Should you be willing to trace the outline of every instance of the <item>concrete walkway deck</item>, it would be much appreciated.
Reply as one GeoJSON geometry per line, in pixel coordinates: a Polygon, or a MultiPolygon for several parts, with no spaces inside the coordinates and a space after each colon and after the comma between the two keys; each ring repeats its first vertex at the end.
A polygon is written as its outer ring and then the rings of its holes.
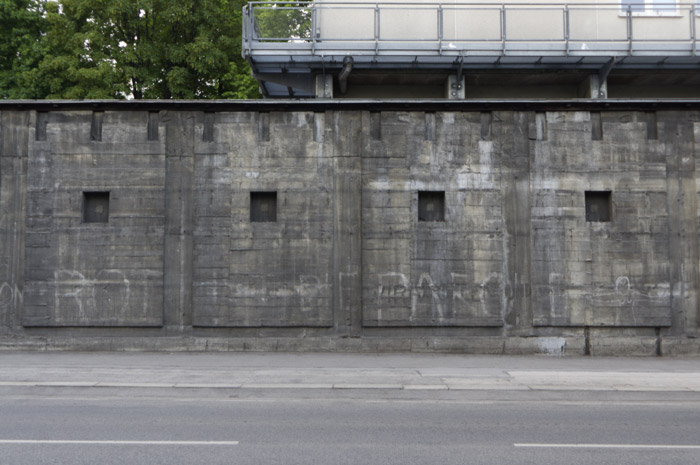
{"type": "Polygon", "coordinates": [[[524,357],[400,354],[184,353],[146,353],[0,352],[0,386],[97,387],[251,389],[380,389],[403,390],[493,390],[546,391],[551,390],[700,392],[700,361],[696,358],[681,359],[629,358],[557,358],[541,356],[524,357]]]}

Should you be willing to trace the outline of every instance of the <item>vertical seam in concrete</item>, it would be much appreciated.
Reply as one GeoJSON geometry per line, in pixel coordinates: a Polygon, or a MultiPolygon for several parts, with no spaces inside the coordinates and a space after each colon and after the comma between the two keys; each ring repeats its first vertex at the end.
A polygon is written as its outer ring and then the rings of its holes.
{"type": "MultiPolygon", "coordinates": [[[[337,310],[343,306],[342,279],[340,275],[340,271],[338,247],[339,220],[338,199],[338,153],[333,149],[332,164],[334,168],[332,178],[332,191],[334,198],[332,203],[333,207],[333,234],[331,240],[331,247],[333,252],[332,263],[331,267],[334,285],[332,291],[331,317],[335,331],[340,332],[341,323],[340,319],[345,318],[345,322],[344,326],[347,326],[347,316],[337,310]]],[[[318,113],[314,111],[313,118],[314,141],[318,144],[317,155],[326,156],[326,149],[325,145],[321,140],[319,127],[320,123],[318,113]]],[[[326,123],[324,117],[324,129],[326,123]]]]}
{"type": "Polygon", "coordinates": [[[163,265],[163,326],[167,329],[176,326],[180,332],[191,315],[192,263],[191,242],[188,238],[189,224],[192,200],[192,183],[185,177],[192,174],[189,164],[193,160],[196,138],[194,115],[187,112],[179,112],[168,117],[166,123],[165,158],[165,203],[163,265]]]}
{"type": "Polygon", "coordinates": [[[364,143],[359,150],[359,181],[360,185],[359,190],[359,227],[358,232],[360,240],[359,241],[359,264],[358,268],[359,280],[359,303],[358,307],[359,317],[358,319],[359,323],[355,333],[361,336],[364,334],[363,316],[364,314],[364,256],[363,243],[364,239],[363,228],[364,216],[363,211],[364,181],[364,165],[363,161],[364,151],[364,143]]]}
{"type": "MultiPolygon", "coordinates": [[[[359,284],[360,288],[358,294],[358,307],[355,311],[359,314],[356,319],[358,323],[356,326],[353,324],[354,329],[352,333],[361,336],[364,334],[364,322],[363,318],[364,312],[364,292],[363,288],[364,284],[364,274],[362,270],[364,269],[364,254],[362,251],[362,239],[360,239],[360,249],[361,253],[359,255],[358,266],[359,284]]],[[[360,211],[359,220],[359,226],[360,232],[363,228],[363,215],[360,211]]],[[[360,189],[359,197],[361,203],[363,200],[363,190],[360,189]]],[[[360,178],[362,178],[364,174],[360,173],[360,178]]]]}
{"type": "Polygon", "coordinates": [[[700,328],[700,284],[699,280],[700,276],[700,245],[698,237],[698,200],[697,179],[698,175],[697,168],[698,150],[699,142],[695,136],[695,124],[700,124],[696,122],[693,126],[692,148],[692,152],[694,159],[693,165],[696,170],[693,177],[694,181],[693,200],[694,205],[692,210],[694,214],[694,224],[695,230],[693,235],[695,243],[693,261],[696,265],[693,276],[694,280],[695,300],[695,308],[696,312],[694,316],[695,320],[694,324],[692,328],[686,328],[686,332],[690,329],[693,335],[697,335],[700,328]]]}
{"type": "Polygon", "coordinates": [[[168,152],[169,134],[172,130],[171,126],[172,122],[172,117],[166,112],[166,117],[164,120],[165,131],[163,148],[164,166],[164,179],[163,226],[162,248],[163,252],[162,268],[161,305],[161,321],[164,328],[166,321],[167,292],[166,290],[167,272],[167,260],[166,258],[168,229],[167,218],[170,202],[167,188],[168,178],[168,152]]]}
{"type": "Polygon", "coordinates": [[[685,320],[685,334],[690,335],[697,336],[700,329],[700,283],[698,280],[700,277],[700,247],[698,231],[698,173],[697,169],[698,153],[698,141],[696,138],[695,126],[699,124],[697,121],[690,124],[691,138],[691,148],[692,162],[690,165],[693,170],[692,183],[691,181],[692,191],[690,198],[685,200],[691,204],[690,213],[691,211],[693,216],[692,227],[691,233],[686,235],[693,241],[691,249],[693,253],[691,260],[693,265],[693,269],[687,272],[692,280],[692,288],[695,301],[694,309],[695,311],[693,315],[687,314],[685,320]]]}
{"type": "MultiPolygon", "coordinates": [[[[192,305],[186,306],[185,304],[187,295],[192,295],[192,279],[189,280],[190,292],[185,292],[186,287],[185,278],[185,270],[188,264],[187,245],[187,221],[192,219],[186,217],[187,212],[188,202],[192,207],[193,197],[188,194],[186,199],[183,187],[187,186],[188,192],[191,186],[191,183],[184,184],[184,177],[187,172],[183,168],[184,163],[188,156],[194,157],[194,149],[196,145],[196,132],[193,127],[192,132],[192,154],[180,153],[180,192],[182,192],[180,199],[180,228],[179,232],[180,252],[180,300],[178,328],[184,328],[188,310],[191,314],[192,305]]],[[[209,138],[207,142],[214,142],[214,113],[209,113],[205,115],[205,126],[209,132],[209,138]]],[[[193,263],[190,261],[190,269],[193,263]]],[[[193,118],[192,122],[194,126],[193,118]]]]}
{"type": "MultiPolygon", "coordinates": [[[[12,257],[9,272],[10,284],[16,292],[19,288],[22,297],[14,299],[14,312],[10,312],[7,318],[8,327],[20,330],[22,325],[24,301],[23,297],[24,289],[24,258],[25,252],[24,241],[26,232],[26,182],[27,160],[29,147],[28,142],[29,125],[33,122],[32,113],[28,112],[12,113],[12,122],[16,152],[12,155],[14,180],[13,193],[13,213],[14,219],[12,228],[10,253],[12,257]],[[18,136],[22,140],[17,140],[18,136]]],[[[3,137],[3,145],[8,144],[7,137],[3,137]]]]}
{"type": "MultiPolygon", "coordinates": [[[[534,304],[533,279],[534,273],[532,255],[534,247],[534,235],[532,229],[532,161],[534,154],[536,143],[528,140],[527,175],[527,211],[528,225],[527,229],[528,233],[527,261],[529,270],[528,283],[528,302],[529,324],[531,331],[534,326],[534,304]]],[[[526,132],[523,136],[527,138],[526,132]]]]}
{"type": "Polygon", "coordinates": [[[679,133],[682,129],[682,124],[675,118],[671,121],[664,121],[662,136],[659,141],[663,144],[663,151],[666,162],[666,195],[668,222],[668,251],[669,269],[668,276],[670,287],[669,306],[671,325],[671,331],[675,334],[687,332],[686,319],[683,315],[684,261],[683,255],[688,252],[682,243],[686,236],[684,232],[683,183],[683,174],[681,146],[683,140],[679,133]]]}
{"type": "MultiPolygon", "coordinates": [[[[359,155],[360,157],[360,201],[363,201],[365,186],[364,182],[365,178],[364,162],[366,150],[370,149],[372,137],[371,132],[371,111],[363,111],[361,115],[361,132],[362,142],[359,155]]],[[[362,336],[365,332],[365,320],[364,291],[365,278],[364,269],[365,240],[364,227],[364,211],[362,203],[360,205],[360,266],[359,270],[360,276],[361,304],[359,308],[359,331],[362,336]]]]}
{"type": "Polygon", "coordinates": [[[169,173],[172,171],[169,166],[169,152],[170,138],[172,137],[173,125],[173,120],[178,117],[170,113],[166,119],[165,123],[164,166],[164,209],[163,248],[163,260],[162,264],[163,268],[162,287],[162,312],[161,321],[164,328],[167,326],[168,295],[167,288],[168,274],[169,276],[167,255],[169,244],[168,238],[169,234],[168,227],[168,219],[171,202],[171,196],[168,190],[169,173]]]}

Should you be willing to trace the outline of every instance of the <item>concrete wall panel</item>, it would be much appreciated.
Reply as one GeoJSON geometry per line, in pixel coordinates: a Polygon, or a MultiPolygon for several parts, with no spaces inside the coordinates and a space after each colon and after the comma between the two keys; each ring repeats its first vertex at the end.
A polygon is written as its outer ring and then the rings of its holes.
{"type": "Polygon", "coordinates": [[[608,326],[671,326],[671,294],[666,177],[666,162],[659,155],[659,142],[647,139],[646,123],[637,122],[645,115],[603,115],[603,140],[592,140],[591,121],[588,113],[551,113],[547,114],[545,140],[535,140],[532,193],[533,258],[535,309],[534,325],[608,326]],[[611,196],[612,217],[610,222],[591,222],[586,220],[585,191],[609,191],[611,196]]]}
{"type": "Polygon", "coordinates": [[[499,326],[503,324],[503,224],[500,197],[499,159],[491,141],[481,140],[482,125],[480,113],[439,113],[435,116],[437,127],[435,141],[426,132],[425,114],[417,112],[386,112],[381,114],[380,137],[367,143],[363,157],[363,316],[364,326],[499,326]],[[430,222],[418,220],[418,204],[420,191],[444,192],[444,221],[430,222]]]}
{"type": "Polygon", "coordinates": [[[275,113],[223,114],[214,119],[213,144],[224,153],[205,153],[205,147],[195,157],[195,231],[193,300],[195,326],[238,327],[333,326],[333,290],[333,158],[315,138],[314,113],[275,113]],[[251,192],[276,192],[276,221],[251,222],[251,192]]]}
{"type": "Polygon", "coordinates": [[[162,324],[163,294],[163,256],[165,160],[161,143],[146,141],[146,112],[108,113],[101,115],[101,129],[95,138],[93,112],[51,112],[46,119],[46,140],[36,141],[36,136],[29,143],[32,156],[28,156],[25,268],[24,326],[157,326],[162,324]],[[108,221],[104,223],[87,223],[84,218],[85,192],[109,192],[108,221]],[[58,151],[54,150],[53,142],[59,142],[58,151]],[[120,152],[114,149],[120,146],[127,149],[120,152]],[[109,144],[105,153],[102,149],[104,143],[109,144]]]}
{"type": "Polygon", "coordinates": [[[26,211],[26,162],[28,154],[28,142],[32,117],[32,113],[27,111],[1,111],[0,116],[0,333],[10,332],[17,327],[22,315],[24,298],[23,255],[25,235],[25,227],[23,219],[26,211]]]}

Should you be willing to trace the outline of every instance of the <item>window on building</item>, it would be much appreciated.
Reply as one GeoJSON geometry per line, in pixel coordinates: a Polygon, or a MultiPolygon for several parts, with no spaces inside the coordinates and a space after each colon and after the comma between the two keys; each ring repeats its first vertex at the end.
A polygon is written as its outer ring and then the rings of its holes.
{"type": "Polygon", "coordinates": [[[427,222],[440,222],[445,221],[445,195],[444,191],[418,191],[418,221],[427,222]]]}
{"type": "Polygon", "coordinates": [[[277,192],[250,192],[250,222],[276,222],[277,202],[277,192]]]}
{"type": "Polygon", "coordinates": [[[621,0],[621,11],[624,13],[630,11],[634,14],[674,14],[677,10],[677,0],[621,0]]]}
{"type": "Polygon", "coordinates": [[[587,222],[611,222],[612,198],[611,191],[585,191],[585,213],[587,222]]]}
{"type": "Polygon", "coordinates": [[[83,223],[108,223],[109,217],[109,206],[110,192],[83,192],[83,223]]]}

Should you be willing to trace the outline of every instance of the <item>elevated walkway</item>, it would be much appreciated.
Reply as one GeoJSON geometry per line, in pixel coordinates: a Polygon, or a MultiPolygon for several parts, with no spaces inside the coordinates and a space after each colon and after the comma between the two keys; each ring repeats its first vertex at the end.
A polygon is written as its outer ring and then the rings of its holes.
{"type": "MultiPolygon", "coordinates": [[[[336,89],[343,86],[349,73],[366,72],[381,75],[391,72],[454,75],[453,83],[460,85],[463,74],[485,71],[536,72],[567,70],[596,76],[602,84],[611,69],[644,73],[673,70],[699,70],[700,58],[697,54],[700,19],[695,3],[665,4],[653,7],[629,2],[609,4],[577,3],[480,3],[390,2],[379,3],[318,1],[289,3],[251,2],[243,10],[243,56],[248,59],[267,97],[330,97],[328,80],[319,84],[318,76],[336,76],[336,89]]],[[[595,90],[600,91],[600,83],[592,83],[595,90]]]]}

